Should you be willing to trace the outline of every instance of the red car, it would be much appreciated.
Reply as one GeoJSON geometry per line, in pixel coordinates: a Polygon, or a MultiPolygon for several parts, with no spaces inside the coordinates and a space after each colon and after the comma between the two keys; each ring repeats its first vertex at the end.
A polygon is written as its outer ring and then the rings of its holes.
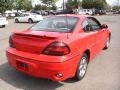
{"type": "Polygon", "coordinates": [[[61,81],[66,80],[66,79],[75,77],[77,80],[81,80],[85,75],[87,68],[88,63],[95,57],[97,53],[101,51],[103,49],[107,49],[109,46],[111,34],[110,30],[109,30],[107,25],[103,24],[104,25],[99,24],[101,23],[93,17],[89,16],[81,15],[72,15],[66,14],[68,15],[60,15],[47,17],[42,21],[41,21],[30,28],[28,30],[17,32],[12,33],[12,34],[9,39],[9,46],[6,51],[7,58],[11,66],[12,66],[19,71],[32,76],[37,77],[43,78],[50,79],[54,81],[61,81]]]}

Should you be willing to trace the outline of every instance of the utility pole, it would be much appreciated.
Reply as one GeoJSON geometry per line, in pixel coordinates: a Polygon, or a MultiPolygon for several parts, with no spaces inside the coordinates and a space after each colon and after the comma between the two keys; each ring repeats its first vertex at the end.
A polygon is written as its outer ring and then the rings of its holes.
{"type": "Polygon", "coordinates": [[[77,0],[78,6],[78,12],[76,13],[80,13],[79,12],[82,7],[82,0],[77,0]]]}
{"type": "Polygon", "coordinates": [[[64,10],[64,0],[63,1],[63,12],[64,10]]]}

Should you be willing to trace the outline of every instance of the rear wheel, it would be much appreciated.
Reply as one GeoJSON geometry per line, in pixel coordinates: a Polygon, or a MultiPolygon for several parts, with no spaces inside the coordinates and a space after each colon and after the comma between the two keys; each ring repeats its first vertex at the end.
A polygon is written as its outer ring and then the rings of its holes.
{"type": "Polygon", "coordinates": [[[17,19],[14,20],[16,21],[14,22],[19,23],[19,20],[17,19]]]}
{"type": "Polygon", "coordinates": [[[82,57],[83,58],[81,58],[76,71],[75,79],[79,81],[80,80],[85,76],[87,70],[88,62],[88,56],[85,52],[82,57]]]}
{"type": "Polygon", "coordinates": [[[30,17],[28,20],[29,23],[33,23],[33,21],[30,17]]]}
{"type": "Polygon", "coordinates": [[[2,27],[5,27],[5,25],[2,25],[2,27]]]}

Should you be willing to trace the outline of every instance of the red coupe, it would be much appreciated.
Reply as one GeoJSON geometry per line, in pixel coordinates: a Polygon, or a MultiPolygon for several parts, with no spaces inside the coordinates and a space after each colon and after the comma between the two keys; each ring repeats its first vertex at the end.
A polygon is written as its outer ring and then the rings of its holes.
{"type": "Polygon", "coordinates": [[[103,49],[107,49],[109,46],[111,34],[110,30],[109,30],[107,25],[103,24],[102,26],[98,20],[91,16],[79,15],[72,15],[66,14],[68,15],[60,15],[47,17],[42,21],[34,25],[30,28],[28,30],[17,32],[12,33],[12,34],[9,39],[9,46],[6,51],[6,55],[9,62],[11,66],[12,66],[19,71],[32,76],[37,77],[43,78],[50,79],[54,81],[61,81],[65,80],[69,78],[77,78],[75,79],[80,80],[84,77],[87,70],[87,66],[91,59],[93,59],[96,55],[99,52],[103,49]]]}

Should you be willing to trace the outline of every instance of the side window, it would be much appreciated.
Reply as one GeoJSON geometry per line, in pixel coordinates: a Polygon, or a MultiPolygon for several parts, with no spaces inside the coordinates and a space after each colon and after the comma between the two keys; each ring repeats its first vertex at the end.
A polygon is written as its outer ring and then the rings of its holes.
{"type": "Polygon", "coordinates": [[[101,24],[94,18],[90,17],[89,19],[88,17],[89,23],[90,24],[93,31],[95,30],[99,30],[101,28],[101,24]]]}
{"type": "Polygon", "coordinates": [[[25,17],[29,16],[29,14],[24,14],[25,17]]]}
{"type": "Polygon", "coordinates": [[[24,14],[20,14],[22,15],[19,15],[19,17],[24,17],[24,14]]]}
{"type": "Polygon", "coordinates": [[[83,21],[82,26],[83,30],[86,32],[92,31],[90,30],[92,29],[87,18],[83,21]]]}

